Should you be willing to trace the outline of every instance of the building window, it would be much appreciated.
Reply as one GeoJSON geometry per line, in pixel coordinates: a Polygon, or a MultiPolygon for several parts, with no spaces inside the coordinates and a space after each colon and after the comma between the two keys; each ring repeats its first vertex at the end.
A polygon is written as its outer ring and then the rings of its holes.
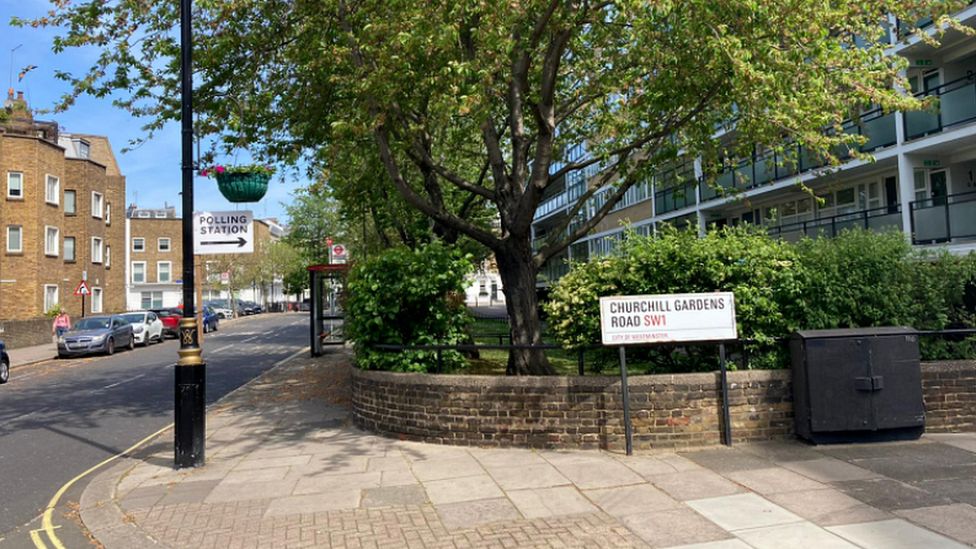
{"type": "Polygon", "coordinates": [[[76,151],[79,158],[87,159],[90,158],[90,145],[86,141],[79,139],[75,139],[74,142],[76,146],[76,151]]]}
{"type": "Polygon", "coordinates": [[[153,291],[151,292],[141,292],[141,309],[158,309],[163,307],[163,291],[153,291]]]}
{"type": "Polygon", "coordinates": [[[23,174],[19,172],[8,172],[7,191],[7,197],[15,199],[23,199],[23,174]]]}
{"type": "Polygon", "coordinates": [[[103,289],[95,287],[96,288],[92,288],[91,299],[91,313],[101,313],[103,309],[102,290],[103,289]]]}
{"type": "Polygon", "coordinates": [[[91,263],[103,263],[103,242],[102,238],[96,237],[92,237],[91,242],[91,263]]]}
{"type": "Polygon", "coordinates": [[[171,281],[171,262],[166,261],[164,262],[157,262],[157,282],[162,283],[167,283],[171,281]]]}
{"type": "Polygon", "coordinates": [[[51,204],[58,205],[59,201],[60,187],[59,178],[49,175],[46,176],[45,197],[45,201],[51,204]]]}
{"type": "Polygon", "coordinates": [[[47,226],[45,228],[45,243],[44,247],[45,251],[45,255],[52,256],[58,256],[60,252],[59,249],[59,228],[55,227],[47,226]]]}
{"type": "Polygon", "coordinates": [[[144,283],[146,280],[146,262],[132,262],[132,283],[144,283]]]}
{"type": "Polygon", "coordinates": [[[66,215],[76,215],[76,190],[64,190],[64,210],[66,215]]]}
{"type": "Polygon", "coordinates": [[[19,253],[23,252],[22,243],[22,226],[7,226],[7,252],[19,253]]]}
{"type": "Polygon", "coordinates": [[[166,212],[164,211],[159,211],[155,212],[155,217],[158,218],[166,218],[167,216],[166,212]]]}
{"type": "Polygon", "coordinates": [[[133,252],[145,252],[145,238],[133,238],[132,244],[132,248],[133,252]]]}
{"type": "Polygon", "coordinates": [[[103,218],[103,195],[100,193],[92,191],[91,206],[92,217],[99,218],[99,219],[103,218]]]}
{"type": "Polygon", "coordinates": [[[167,252],[171,251],[171,238],[158,238],[158,252],[167,252]]]}
{"type": "Polygon", "coordinates": [[[76,260],[75,247],[76,240],[75,237],[64,237],[64,243],[63,248],[64,260],[67,262],[73,262],[76,260]]]}
{"type": "Polygon", "coordinates": [[[106,202],[105,207],[105,221],[106,225],[110,225],[111,223],[111,204],[106,202]]]}
{"type": "Polygon", "coordinates": [[[106,245],[105,250],[105,260],[104,264],[106,269],[109,269],[111,266],[111,247],[106,245]]]}
{"type": "Polygon", "coordinates": [[[57,306],[59,302],[58,296],[59,288],[57,285],[44,285],[44,310],[46,314],[57,306]]]}
{"type": "Polygon", "coordinates": [[[146,211],[138,211],[136,215],[137,215],[138,218],[150,218],[151,216],[150,212],[146,211]]]}

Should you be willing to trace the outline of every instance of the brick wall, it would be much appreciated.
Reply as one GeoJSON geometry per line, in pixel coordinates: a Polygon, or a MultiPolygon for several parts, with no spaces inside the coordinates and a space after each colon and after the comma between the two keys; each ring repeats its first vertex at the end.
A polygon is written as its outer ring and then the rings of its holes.
{"type": "Polygon", "coordinates": [[[926,430],[930,432],[969,432],[976,431],[976,361],[948,361],[922,364],[923,397],[926,407],[926,430]]]}
{"type": "Polygon", "coordinates": [[[44,344],[49,344],[53,341],[51,332],[53,320],[46,317],[26,320],[0,320],[0,338],[6,345],[8,349],[13,349],[44,344]]]}
{"type": "MultiPolygon", "coordinates": [[[[619,378],[607,376],[551,377],[440,376],[354,370],[352,377],[352,398],[355,423],[362,428],[397,438],[456,445],[513,446],[541,448],[602,448],[622,451],[625,445],[619,378]]],[[[629,378],[631,414],[635,449],[695,447],[720,444],[720,390],[718,373],[636,376],[629,378]]],[[[793,435],[792,389],[789,370],[729,372],[730,412],[735,442],[782,438],[793,435]]],[[[973,430],[976,417],[976,362],[923,364],[923,383],[930,431],[973,430]]]]}

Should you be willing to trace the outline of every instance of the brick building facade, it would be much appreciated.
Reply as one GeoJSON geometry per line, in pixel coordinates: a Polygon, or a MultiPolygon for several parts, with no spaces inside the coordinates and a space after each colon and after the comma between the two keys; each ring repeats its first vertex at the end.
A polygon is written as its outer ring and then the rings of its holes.
{"type": "Polygon", "coordinates": [[[10,332],[18,322],[42,318],[48,310],[60,305],[74,317],[82,315],[82,300],[72,293],[84,275],[93,294],[85,300],[85,314],[125,310],[123,250],[125,239],[123,220],[113,218],[113,207],[125,203],[126,180],[120,171],[107,138],[100,136],[60,133],[56,123],[33,120],[22,96],[14,97],[11,90],[4,105],[7,120],[0,124],[0,175],[3,191],[0,207],[0,320],[5,332],[10,332]]]}

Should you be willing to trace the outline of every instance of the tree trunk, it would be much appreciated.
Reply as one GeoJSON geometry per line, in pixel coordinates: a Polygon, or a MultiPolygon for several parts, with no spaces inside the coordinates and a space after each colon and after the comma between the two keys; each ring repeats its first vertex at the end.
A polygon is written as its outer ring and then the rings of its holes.
{"type": "MultiPolygon", "coordinates": [[[[495,251],[506,300],[506,306],[511,326],[512,343],[517,345],[542,344],[541,325],[538,312],[538,297],[536,291],[536,269],[533,265],[531,245],[528,239],[524,239],[524,243],[511,244],[495,251]]],[[[512,349],[509,353],[507,371],[508,375],[553,375],[556,371],[551,367],[543,350],[529,349],[512,349]]]]}

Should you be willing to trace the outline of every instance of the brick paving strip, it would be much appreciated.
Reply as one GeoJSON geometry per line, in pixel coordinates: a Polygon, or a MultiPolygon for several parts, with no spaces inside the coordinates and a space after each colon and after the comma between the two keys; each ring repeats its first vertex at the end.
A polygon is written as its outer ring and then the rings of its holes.
{"type": "Polygon", "coordinates": [[[630,457],[595,451],[568,452],[463,448],[398,441],[367,434],[352,427],[348,410],[348,351],[337,351],[319,359],[297,358],[267,373],[213,406],[208,413],[207,466],[193,470],[173,471],[170,432],[148,449],[144,460],[128,459],[94,478],[81,500],[81,517],[94,536],[109,549],[151,546],[201,548],[290,547],[366,548],[371,547],[692,547],[718,549],[813,547],[954,548],[976,543],[976,434],[934,437],[919,442],[863,446],[810,447],[796,442],[775,442],[684,453],[655,453],[630,457]]]}

